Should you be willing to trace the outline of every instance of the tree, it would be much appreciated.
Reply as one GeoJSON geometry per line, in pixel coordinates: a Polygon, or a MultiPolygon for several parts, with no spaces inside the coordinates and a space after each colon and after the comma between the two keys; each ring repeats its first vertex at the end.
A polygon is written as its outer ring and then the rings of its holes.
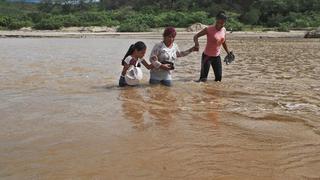
{"type": "Polygon", "coordinates": [[[254,25],[258,23],[261,13],[259,9],[253,8],[252,7],[249,11],[244,14],[241,18],[242,21],[247,24],[254,25]]]}

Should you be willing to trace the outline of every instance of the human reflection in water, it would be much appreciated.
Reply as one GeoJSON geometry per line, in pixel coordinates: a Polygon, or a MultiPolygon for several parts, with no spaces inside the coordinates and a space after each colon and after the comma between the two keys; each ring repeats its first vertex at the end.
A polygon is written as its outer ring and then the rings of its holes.
{"type": "Polygon", "coordinates": [[[147,109],[149,113],[151,120],[155,120],[155,124],[163,126],[168,128],[170,124],[178,114],[179,113],[179,109],[177,105],[177,95],[174,91],[174,88],[170,88],[163,86],[153,86],[146,89],[146,95],[148,98],[148,104],[147,109]]]}
{"type": "Polygon", "coordinates": [[[215,87],[211,87],[205,86],[206,87],[202,87],[201,91],[191,95],[191,99],[189,101],[184,103],[189,105],[191,110],[189,113],[192,119],[193,120],[197,122],[201,122],[202,125],[210,126],[211,127],[218,128],[219,114],[219,109],[221,108],[219,99],[220,99],[219,91],[215,87]]]}
{"type": "Polygon", "coordinates": [[[130,88],[122,89],[119,95],[122,102],[122,110],[124,118],[130,120],[133,124],[135,129],[141,130],[145,130],[145,129],[155,125],[161,125],[159,126],[169,127],[170,123],[179,112],[179,108],[178,108],[176,103],[177,97],[173,92],[172,94],[172,89],[164,86],[151,86],[153,87],[141,88],[130,88]]]}
{"type": "Polygon", "coordinates": [[[126,88],[128,89],[123,89],[121,90],[119,95],[122,102],[122,110],[124,118],[129,120],[133,123],[133,127],[137,129],[141,130],[145,129],[146,126],[144,120],[144,114],[146,110],[145,109],[144,104],[145,104],[144,100],[139,91],[141,91],[141,88],[126,88]]]}
{"type": "Polygon", "coordinates": [[[218,104],[220,104],[220,98],[219,90],[218,90],[214,87],[207,87],[203,89],[204,97],[205,95],[208,99],[204,101],[207,102],[209,107],[207,109],[206,116],[205,114],[205,119],[209,121],[209,123],[215,127],[218,127],[219,111],[219,109],[222,107],[218,104]]]}

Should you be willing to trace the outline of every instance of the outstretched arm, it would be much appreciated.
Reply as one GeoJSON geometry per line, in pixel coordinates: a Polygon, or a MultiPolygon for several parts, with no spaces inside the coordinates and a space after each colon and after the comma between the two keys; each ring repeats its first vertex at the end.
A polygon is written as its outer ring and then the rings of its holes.
{"type": "Polygon", "coordinates": [[[154,67],[152,64],[148,64],[146,61],[146,60],[143,59],[141,62],[148,70],[155,68],[154,67]]]}
{"type": "Polygon", "coordinates": [[[195,46],[192,47],[188,49],[189,50],[177,52],[177,57],[183,57],[189,55],[191,52],[196,51],[196,50],[195,46]]]}
{"type": "Polygon", "coordinates": [[[195,35],[193,39],[195,44],[195,50],[199,50],[199,45],[198,38],[207,34],[207,27],[203,29],[195,35]]]}

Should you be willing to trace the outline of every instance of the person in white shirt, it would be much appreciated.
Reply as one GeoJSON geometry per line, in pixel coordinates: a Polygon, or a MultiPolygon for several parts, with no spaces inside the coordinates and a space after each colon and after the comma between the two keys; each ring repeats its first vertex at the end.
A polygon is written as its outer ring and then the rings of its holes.
{"type": "Polygon", "coordinates": [[[139,41],[134,44],[131,45],[126,54],[122,60],[122,64],[123,68],[119,81],[119,86],[122,87],[127,86],[128,84],[126,81],[125,77],[130,66],[136,66],[140,67],[141,66],[140,62],[141,63],[148,69],[152,69],[153,67],[153,65],[152,64],[148,64],[145,59],[143,59],[144,56],[147,48],[144,42],[140,41],[139,41]]]}
{"type": "Polygon", "coordinates": [[[191,48],[185,51],[180,51],[177,44],[175,43],[174,42],[176,36],[176,32],[174,28],[172,27],[168,27],[164,30],[163,37],[163,41],[159,43],[154,46],[151,52],[150,59],[150,61],[154,68],[150,70],[150,78],[149,83],[152,84],[160,84],[160,83],[166,86],[171,86],[172,84],[171,70],[173,70],[175,61],[178,57],[182,57],[187,55],[194,51],[196,51],[196,47],[191,47],[191,48]]]}

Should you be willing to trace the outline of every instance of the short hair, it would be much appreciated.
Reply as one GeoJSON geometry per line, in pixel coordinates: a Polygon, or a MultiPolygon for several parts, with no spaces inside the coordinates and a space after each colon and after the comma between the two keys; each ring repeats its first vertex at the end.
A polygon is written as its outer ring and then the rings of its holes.
{"type": "Polygon", "coordinates": [[[172,35],[174,38],[176,36],[176,32],[175,28],[171,27],[167,27],[164,31],[163,33],[163,37],[166,37],[172,35]]]}
{"type": "Polygon", "coordinates": [[[216,16],[216,19],[219,20],[225,20],[226,22],[227,18],[227,17],[224,11],[220,11],[216,16]]]}

